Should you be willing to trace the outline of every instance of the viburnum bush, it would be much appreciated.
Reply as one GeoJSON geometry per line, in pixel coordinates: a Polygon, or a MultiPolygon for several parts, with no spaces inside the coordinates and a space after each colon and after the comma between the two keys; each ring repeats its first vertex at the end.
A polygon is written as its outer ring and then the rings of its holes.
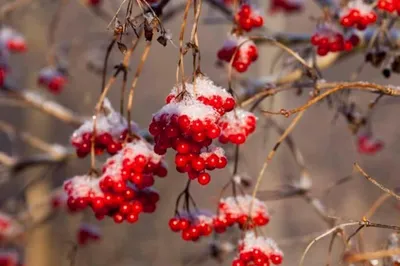
{"type": "MultiPolygon", "coordinates": [[[[272,0],[267,2],[243,0],[192,0],[184,1],[156,0],[118,1],[114,3],[97,0],[85,0],[80,3],[97,19],[108,21],[106,44],[87,43],[86,37],[97,32],[82,34],[87,21],[82,12],[73,13],[81,28],[68,28],[73,37],[58,33],[69,5],[60,2],[48,26],[45,63],[35,64],[28,59],[37,51],[33,40],[42,38],[28,27],[25,33],[9,16],[23,7],[29,10],[31,1],[6,2],[0,10],[0,85],[4,104],[29,107],[72,126],[69,132],[57,126],[51,129],[54,135],[64,139],[64,144],[56,144],[20,129],[5,121],[0,121],[0,127],[13,147],[5,145],[0,157],[3,191],[12,190],[11,198],[2,197],[0,216],[0,266],[35,265],[31,261],[33,230],[62,212],[77,221],[72,240],[71,265],[75,265],[75,252],[90,245],[105,245],[111,241],[101,227],[109,222],[118,230],[143,223],[147,231],[130,237],[140,246],[150,230],[174,240],[173,245],[165,246],[167,252],[180,249],[174,241],[195,242],[209,241],[207,253],[201,259],[210,258],[236,266],[265,266],[298,263],[289,260],[297,254],[287,243],[293,243],[305,250],[298,259],[300,266],[310,264],[308,253],[318,240],[330,236],[326,265],[334,265],[335,261],[348,265],[399,265],[399,226],[370,221],[378,208],[390,198],[400,199],[398,192],[367,173],[357,162],[348,164],[356,170],[331,184],[315,190],[312,182],[317,168],[309,165],[314,155],[341,158],[331,146],[320,153],[320,140],[312,132],[324,132],[328,120],[345,122],[355,144],[353,148],[359,159],[365,156],[390,160],[385,151],[396,146],[377,134],[383,125],[372,119],[378,105],[400,95],[400,86],[374,83],[375,78],[389,78],[400,72],[400,32],[397,27],[400,10],[400,0],[357,0],[337,1],[315,0],[311,17],[306,12],[311,4],[301,0],[272,0]],[[355,177],[355,171],[385,193],[376,200],[363,214],[355,208],[350,218],[340,218],[329,200],[329,192],[355,177]],[[291,236],[315,227],[310,214],[304,210],[308,227],[303,228],[292,205],[275,205],[268,202],[295,197],[304,199],[328,228],[303,236],[298,240],[281,240],[279,234],[291,236]],[[322,120],[320,128],[307,128],[307,141],[313,145],[312,153],[302,153],[304,146],[292,133],[307,111],[324,102],[333,115],[322,120]],[[207,3],[226,17],[229,27],[222,35],[222,45],[198,32],[204,27],[204,7],[207,3]],[[282,32],[275,29],[274,16],[287,17],[299,13],[314,26],[304,33],[282,32]],[[277,179],[266,178],[267,169],[283,145],[291,156],[282,157],[284,167],[290,177],[278,179],[282,185],[274,189],[277,179]],[[34,179],[30,173],[23,181],[19,175],[35,166],[46,166],[56,176],[45,190],[31,191],[48,176],[47,172],[34,179]],[[167,52],[176,51],[176,62],[164,62],[164,58],[154,57],[156,70],[145,65],[155,46],[167,52]],[[387,243],[377,245],[360,232],[369,226],[394,231],[379,237],[387,243]],[[71,110],[56,100],[73,92],[80,92],[69,96],[78,107],[90,104],[90,111],[84,114],[71,110]],[[339,63],[352,75],[342,76],[340,81],[331,81],[323,70],[339,63]],[[278,97],[292,91],[305,103],[295,107],[285,108],[278,97]],[[80,75],[86,80],[97,74],[100,85],[94,101],[90,99],[95,85],[88,82],[77,90],[76,78],[80,75]],[[265,46],[272,46],[282,51],[268,63],[271,69],[265,67],[265,46]],[[34,82],[26,90],[18,68],[27,69],[34,82]],[[136,94],[144,93],[151,117],[141,109],[136,94]],[[364,82],[360,77],[363,67],[371,67],[376,75],[364,82]],[[345,61],[355,55],[363,60],[354,72],[345,61]],[[285,213],[300,225],[295,228],[287,227],[279,215],[285,213]],[[170,31],[168,21],[178,17],[182,25],[178,31],[170,31]],[[88,48],[88,58],[79,55],[79,64],[70,61],[71,56],[88,48]],[[39,153],[28,151],[22,153],[16,140],[32,146],[39,153]],[[356,90],[370,93],[369,105],[365,105],[356,90]],[[344,246],[344,252],[333,252],[336,236],[344,246]],[[266,151],[264,141],[267,137],[277,139],[266,151]],[[160,77],[171,73],[175,72],[174,83],[160,77]],[[299,166],[289,173],[289,157],[299,166]],[[183,189],[175,198],[165,192],[183,189]],[[155,89],[146,82],[144,76],[154,79],[155,89]],[[155,92],[163,98],[162,105],[153,99],[155,92]],[[84,66],[91,71],[90,75],[81,74],[84,66]],[[290,120],[284,127],[278,117],[290,120]],[[69,164],[72,160],[79,161],[79,166],[69,164]],[[227,75],[213,73],[217,68],[227,75]],[[68,171],[56,171],[68,165],[68,171]],[[216,61],[214,70],[208,63],[216,61]],[[257,76],[253,70],[260,65],[257,76]],[[279,135],[268,134],[271,129],[279,135]],[[304,238],[309,244],[303,247],[304,238]],[[278,223],[282,230],[275,230],[278,223]]],[[[214,19],[206,18],[212,31],[221,31],[214,19]]],[[[40,6],[53,13],[49,3],[35,3],[34,7],[40,6]]],[[[346,190],[344,188],[340,199],[347,207],[346,190]]],[[[31,122],[38,128],[40,119],[35,115],[31,122]]],[[[4,120],[15,113],[7,109],[4,120]]],[[[329,183],[320,176],[319,184],[329,183]]],[[[179,265],[165,262],[161,265],[179,265]]]]}

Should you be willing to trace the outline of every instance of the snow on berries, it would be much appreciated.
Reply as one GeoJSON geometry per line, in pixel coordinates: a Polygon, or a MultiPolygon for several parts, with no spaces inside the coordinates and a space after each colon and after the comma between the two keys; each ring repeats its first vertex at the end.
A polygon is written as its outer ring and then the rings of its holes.
{"type": "Polygon", "coordinates": [[[79,176],[76,176],[72,178],[65,181],[64,184],[64,189],[68,195],[67,204],[70,211],[73,212],[81,211],[90,205],[98,198],[104,197],[104,193],[102,192],[100,188],[98,179],[94,178],[89,175],[83,175],[79,176]]]}
{"type": "Polygon", "coordinates": [[[143,212],[150,213],[155,210],[155,205],[159,200],[159,195],[155,190],[148,188],[141,190],[130,184],[125,185],[124,187],[117,192],[108,190],[103,192],[100,186],[100,179],[85,175],[83,176],[76,176],[68,180],[64,184],[64,188],[68,194],[68,206],[71,212],[81,211],[90,206],[94,213],[97,219],[101,220],[106,216],[111,216],[116,223],[121,223],[125,220],[130,223],[134,223],[139,219],[139,214],[143,212]]]}
{"type": "Polygon", "coordinates": [[[38,81],[38,85],[42,86],[46,88],[51,92],[55,94],[59,94],[63,89],[67,81],[67,79],[63,72],[54,67],[45,67],[39,72],[38,81]]]}
{"type": "Polygon", "coordinates": [[[345,38],[345,37],[333,24],[327,23],[322,23],[317,26],[316,32],[312,35],[311,40],[311,44],[317,47],[317,55],[323,56],[331,52],[349,51],[353,49],[354,46],[358,45],[359,39],[357,35],[352,34],[349,38],[345,38]]]}
{"type": "Polygon", "coordinates": [[[166,166],[162,160],[162,156],[155,153],[152,146],[142,140],[138,140],[131,143],[127,143],[119,153],[109,158],[103,167],[103,177],[101,178],[100,185],[103,191],[113,191],[117,193],[122,192],[126,189],[125,184],[128,180],[138,188],[141,189],[152,186],[154,183],[154,175],[161,177],[165,177],[167,174],[166,166]]]}
{"type": "Polygon", "coordinates": [[[14,53],[18,53],[25,52],[27,48],[26,42],[24,37],[13,29],[9,27],[4,27],[0,29],[0,46],[8,51],[14,53]]]}
{"type": "Polygon", "coordinates": [[[248,4],[245,4],[241,5],[239,10],[238,12],[235,16],[235,20],[239,27],[245,31],[250,31],[254,28],[258,28],[263,26],[264,22],[263,18],[259,13],[259,12],[249,5],[248,4]]]}
{"type": "Polygon", "coordinates": [[[367,4],[362,0],[356,0],[348,2],[346,8],[343,8],[340,14],[340,23],[345,27],[355,27],[359,30],[364,30],[367,26],[376,22],[377,16],[373,9],[371,5],[367,4]]]}
{"type": "MultiPolygon", "coordinates": [[[[105,150],[110,154],[115,154],[122,148],[122,144],[126,139],[128,131],[128,124],[125,118],[122,117],[121,114],[115,111],[107,99],[105,99],[103,107],[104,107],[104,112],[100,112],[95,119],[88,120],[84,123],[72,134],[71,141],[72,145],[76,148],[76,152],[79,157],[84,157],[90,153],[92,137],[94,126],[94,121],[96,123],[95,151],[96,155],[102,154],[105,150]]],[[[132,131],[134,132],[138,130],[137,124],[131,123],[132,131]]]]}
{"type": "Polygon", "coordinates": [[[169,225],[170,229],[174,232],[181,232],[181,238],[186,241],[197,241],[200,237],[205,236],[209,236],[212,232],[213,218],[210,214],[203,212],[199,211],[195,213],[180,213],[175,216],[169,220],[169,225]]]}
{"type": "Polygon", "coordinates": [[[249,135],[255,131],[257,118],[253,113],[244,110],[237,107],[235,110],[226,114],[219,120],[218,124],[221,129],[221,134],[218,140],[222,143],[226,143],[230,142],[234,144],[243,144],[246,140],[249,135]]]}
{"type": "Polygon", "coordinates": [[[265,203],[249,195],[243,195],[245,196],[229,197],[225,198],[220,201],[218,208],[218,215],[214,221],[214,228],[217,233],[221,233],[225,232],[227,228],[236,224],[238,225],[240,229],[245,230],[250,229],[255,227],[264,226],[268,224],[270,218],[267,207],[265,203]]]}
{"type": "Polygon", "coordinates": [[[80,246],[84,246],[90,243],[91,242],[95,242],[100,240],[102,236],[101,232],[99,227],[93,224],[81,223],[79,226],[77,233],[77,242],[80,246]]]}
{"type": "Polygon", "coordinates": [[[239,253],[237,257],[232,261],[232,266],[265,265],[270,265],[270,263],[277,265],[281,264],[283,260],[283,253],[278,247],[276,243],[271,239],[260,236],[256,236],[254,232],[249,231],[245,234],[244,238],[240,241],[238,247],[239,253]]]}
{"type": "MultiPolygon", "coordinates": [[[[202,75],[196,76],[195,83],[185,83],[185,93],[196,99],[204,104],[212,107],[221,115],[231,111],[235,106],[235,100],[230,93],[223,88],[215,85],[208,77],[202,75]]],[[[178,96],[183,89],[181,83],[179,86],[175,86],[167,97],[165,102],[168,104],[178,96]]]]}
{"type": "Polygon", "coordinates": [[[230,35],[224,43],[222,48],[218,51],[217,55],[219,60],[223,61],[230,62],[233,56],[235,56],[233,60],[232,65],[236,70],[237,72],[242,73],[246,71],[251,63],[257,60],[258,56],[258,50],[254,42],[246,37],[242,36],[230,35]]]}

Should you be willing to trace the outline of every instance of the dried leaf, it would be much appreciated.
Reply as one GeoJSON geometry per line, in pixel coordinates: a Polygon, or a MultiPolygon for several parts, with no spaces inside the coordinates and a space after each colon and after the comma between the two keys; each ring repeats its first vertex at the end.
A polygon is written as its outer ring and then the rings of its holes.
{"type": "Polygon", "coordinates": [[[128,49],[126,45],[121,42],[117,42],[118,47],[122,54],[125,54],[126,53],[128,49]]]}
{"type": "Polygon", "coordinates": [[[167,44],[167,39],[163,36],[159,36],[157,39],[158,42],[165,47],[167,44]]]}
{"type": "Polygon", "coordinates": [[[150,28],[150,30],[145,28],[144,31],[144,33],[146,41],[152,41],[153,37],[153,32],[150,28]]]}

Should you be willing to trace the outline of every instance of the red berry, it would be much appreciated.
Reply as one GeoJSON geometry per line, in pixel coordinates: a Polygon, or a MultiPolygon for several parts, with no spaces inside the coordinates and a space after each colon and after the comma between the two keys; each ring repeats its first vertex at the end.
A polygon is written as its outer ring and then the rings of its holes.
{"type": "Polygon", "coordinates": [[[114,215],[113,218],[114,222],[117,223],[122,223],[124,219],[123,215],[122,215],[119,213],[118,213],[114,215]]]}
{"type": "Polygon", "coordinates": [[[199,184],[203,185],[207,185],[210,182],[211,178],[209,174],[207,173],[200,173],[198,177],[198,180],[199,184]]]}
{"type": "Polygon", "coordinates": [[[177,167],[184,167],[188,162],[188,157],[184,155],[178,153],[177,155],[176,153],[175,159],[175,163],[177,167]]]}
{"type": "Polygon", "coordinates": [[[169,226],[172,231],[177,232],[181,230],[180,226],[180,222],[179,219],[175,218],[171,218],[169,221],[169,226]]]}
{"type": "Polygon", "coordinates": [[[242,73],[246,71],[248,67],[249,66],[241,62],[237,61],[235,62],[233,62],[233,67],[240,73],[242,73]]]}
{"type": "Polygon", "coordinates": [[[273,254],[271,255],[270,256],[271,262],[276,265],[281,264],[283,260],[283,259],[282,255],[278,254],[273,254]]]}
{"type": "Polygon", "coordinates": [[[197,171],[199,172],[203,170],[204,170],[205,166],[205,162],[203,158],[199,157],[192,159],[191,164],[192,168],[197,171]]]}
{"type": "Polygon", "coordinates": [[[190,123],[189,117],[185,115],[181,115],[183,116],[179,116],[178,121],[179,125],[182,130],[185,130],[189,129],[190,123]]]}
{"type": "Polygon", "coordinates": [[[252,18],[252,23],[254,27],[261,27],[263,25],[264,21],[262,16],[256,16],[252,18]]]}
{"type": "Polygon", "coordinates": [[[138,213],[129,213],[126,218],[126,220],[130,223],[135,223],[137,221],[139,217],[138,213]]]}

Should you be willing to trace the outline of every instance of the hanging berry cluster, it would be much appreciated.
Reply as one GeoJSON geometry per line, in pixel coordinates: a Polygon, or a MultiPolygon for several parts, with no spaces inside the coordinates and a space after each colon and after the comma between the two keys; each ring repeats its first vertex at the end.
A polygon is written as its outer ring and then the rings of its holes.
{"type": "Polygon", "coordinates": [[[343,34],[333,25],[329,23],[322,23],[317,26],[316,32],[312,35],[311,40],[311,44],[317,47],[317,55],[324,56],[330,52],[351,51],[354,46],[358,45],[359,39],[357,35],[352,34],[349,38],[345,38],[343,34]]]}
{"type": "Polygon", "coordinates": [[[3,266],[23,266],[24,264],[21,260],[21,256],[17,250],[13,249],[1,249],[0,252],[0,265],[3,266]]]}
{"type": "Polygon", "coordinates": [[[221,233],[225,232],[227,228],[237,224],[241,230],[245,230],[250,229],[255,227],[264,226],[268,224],[269,220],[269,215],[266,204],[256,198],[253,200],[252,196],[248,195],[243,195],[245,196],[229,197],[221,200],[218,207],[218,215],[214,221],[214,228],[217,233],[221,233]]]}
{"type": "Polygon", "coordinates": [[[90,206],[95,214],[96,218],[100,220],[107,216],[112,217],[116,223],[121,223],[125,220],[130,223],[134,223],[138,220],[140,212],[150,213],[155,210],[155,205],[159,198],[159,194],[150,188],[139,190],[134,186],[130,185],[125,188],[122,193],[102,192],[99,185],[99,180],[90,176],[76,176],[64,182],[64,188],[68,194],[68,207],[71,212],[81,211],[90,206]]]}
{"type": "Polygon", "coordinates": [[[356,0],[348,2],[346,8],[343,8],[340,14],[340,23],[345,27],[355,27],[359,30],[364,30],[367,26],[376,22],[377,16],[373,9],[371,5],[367,4],[362,0],[356,0]]]}
{"type": "Polygon", "coordinates": [[[258,50],[254,42],[246,37],[233,35],[229,35],[228,39],[224,43],[222,48],[218,51],[217,55],[219,60],[229,62],[231,61],[232,57],[234,57],[232,64],[233,67],[237,72],[242,73],[246,71],[252,62],[256,61],[258,57],[258,50]]]}
{"type": "Polygon", "coordinates": [[[155,144],[154,151],[162,155],[166,153],[167,149],[171,148],[177,151],[175,158],[175,163],[178,171],[182,173],[187,173],[190,179],[197,179],[200,184],[205,185],[210,182],[210,176],[205,170],[223,169],[226,165],[227,161],[222,148],[215,147],[211,145],[212,141],[220,136],[221,132],[219,121],[224,114],[232,112],[235,102],[232,96],[222,88],[217,86],[205,76],[198,76],[193,83],[185,83],[184,87],[181,85],[173,89],[166,99],[167,104],[163,108],[153,115],[153,119],[149,127],[149,131],[155,138],[155,144]]]}
{"type": "Polygon", "coordinates": [[[18,53],[25,52],[27,49],[25,38],[20,34],[11,28],[7,27],[2,27],[0,30],[0,44],[2,51],[6,50],[6,51],[14,53],[18,53]]]}
{"type": "Polygon", "coordinates": [[[239,248],[238,246],[239,253],[237,258],[232,262],[232,266],[239,266],[262,265],[270,265],[270,263],[277,265],[281,264],[283,259],[283,255],[282,251],[278,248],[275,242],[271,239],[260,236],[256,236],[253,232],[247,232],[244,238],[239,243],[239,248]]]}
{"type": "Polygon", "coordinates": [[[195,241],[199,240],[203,236],[209,236],[212,232],[213,219],[212,216],[203,212],[198,212],[194,213],[179,213],[173,218],[169,219],[169,225],[170,229],[174,232],[181,232],[181,238],[186,241],[195,241]]]}
{"type": "Polygon", "coordinates": [[[357,144],[358,152],[363,154],[367,154],[371,155],[375,154],[383,149],[384,145],[382,141],[378,139],[374,139],[371,135],[367,134],[359,134],[357,138],[357,144]]]}
{"type": "Polygon", "coordinates": [[[153,151],[153,147],[142,140],[134,140],[127,144],[116,154],[108,159],[104,165],[102,171],[103,172],[100,178],[95,178],[87,175],[81,176],[77,176],[64,182],[64,188],[68,195],[67,203],[71,212],[80,211],[90,206],[98,219],[102,219],[106,216],[111,216],[117,224],[125,220],[131,223],[137,222],[140,212],[150,213],[154,212],[159,198],[159,194],[150,187],[154,184],[154,176],[165,177],[167,174],[166,164],[162,161],[162,156],[158,155],[153,151]]]}
{"type": "MultiPolygon", "coordinates": [[[[91,150],[92,136],[95,122],[96,137],[95,138],[95,155],[101,155],[106,150],[110,155],[116,154],[122,147],[122,143],[127,140],[128,126],[126,119],[113,109],[107,99],[105,99],[102,112],[97,115],[96,119],[89,120],[84,123],[72,134],[71,141],[72,144],[76,149],[77,156],[82,158],[88,155],[91,150]]],[[[138,128],[136,124],[132,122],[131,127],[132,132],[136,132],[138,128]]]]}
{"type": "Polygon", "coordinates": [[[59,94],[63,89],[67,81],[67,79],[64,73],[60,70],[54,67],[50,66],[50,67],[43,68],[39,73],[38,80],[38,85],[42,86],[49,90],[51,92],[55,94],[59,94]]]}
{"type": "Polygon", "coordinates": [[[239,10],[237,14],[235,16],[235,20],[238,26],[245,31],[249,32],[250,31],[254,28],[258,28],[263,26],[264,22],[263,17],[254,8],[247,4],[242,4],[244,5],[241,5],[239,10]]]}
{"type": "Polygon", "coordinates": [[[378,0],[377,4],[377,8],[383,11],[385,11],[391,13],[395,12],[396,11],[399,15],[400,13],[400,1],[398,0],[378,0]]]}
{"type": "Polygon", "coordinates": [[[4,26],[0,28],[0,86],[4,86],[8,71],[10,72],[9,62],[9,58],[11,53],[18,53],[25,52],[27,48],[26,43],[24,37],[13,29],[9,27],[4,26]]]}
{"type": "Polygon", "coordinates": [[[243,144],[246,140],[249,135],[254,132],[256,125],[257,117],[252,113],[239,108],[236,108],[234,112],[226,113],[219,121],[219,125],[221,129],[221,134],[218,140],[222,143],[226,143],[230,142],[234,144],[243,144]]]}

